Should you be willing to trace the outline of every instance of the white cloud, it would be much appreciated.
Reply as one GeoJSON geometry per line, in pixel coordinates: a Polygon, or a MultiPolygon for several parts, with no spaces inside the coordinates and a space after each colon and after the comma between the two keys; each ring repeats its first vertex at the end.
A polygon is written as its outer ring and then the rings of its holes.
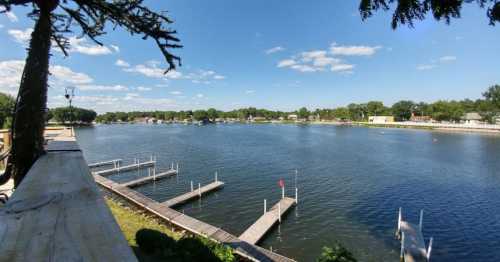
{"type": "MultiPolygon", "coordinates": [[[[24,60],[8,60],[4,61],[0,61],[0,91],[15,95],[19,87],[22,74],[25,62],[24,60]]],[[[94,81],[91,77],[83,73],[75,72],[70,69],[70,68],[58,65],[51,65],[49,69],[50,73],[51,73],[49,79],[51,86],[56,88],[69,85],[86,85],[94,81]]]]}
{"type": "Polygon", "coordinates": [[[72,52],[82,53],[83,54],[96,56],[99,55],[104,55],[111,54],[112,52],[109,47],[99,45],[97,44],[91,44],[86,42],[88,41],[84,38],[70,37],[69,40],[70,46],[69,51],[72,52]]]}
{"type": "Polygon", "coordinates": [[[143,91],[141,92],[147,91],[151,91],[152,89],[153,88],[140,86],[136,88],[138,91],[143,91]]]}
{"type": "Polygon", "coordinates": [[[280,61],[277,66],[281,68],[282,67],[287,67],[292,66],[298,63],[295,60],[291,59],[286,59],[281,61],[280,61]]]}
{"type": "Polygon", "coordinates": [[[170,94],[172,95],[179,96],[177,95],[182,95],[182,92],[180,91],[171,91],[170,94]]]}
{"type": "Polygon", "coordinates": [[[290,68],[294,69],[301,72],[314,72],[322,70],[321,68],[318,68],[307,65],[298,64],[296,65],[292,65],[290,68]]]}
{"type": "Polygon", "coordinates": [[[155,61],[151,61],[145,64],[139,64],[129,68],[124,68],[124,71],[138,73],[148,77],[155,78],[177,79],[181,78],[182,77],[182,73],[174,70],[170,70],[169,72],[165,74],[166,70],[158,67],[158,63],[155,61]]]}
{"type": "Polygon", "coordinates": [[[226,78],[225,76],[220,75],[216,75],[215,74],[214,79],[218,80],[222,80],[226,78]]]}
{"type": "Polygon", "coordinates": [[[123,60],[119,59],[117,61],[116,59],[115,65],[121,67],[130,67],[130,64],[127,62],[123,60]]]}
{"type": "Polygon", "coordinates": [[[128,87],[120,85],[80,85],[79,84],[78,89],[85,91],[128,91],[129,89],[128,87]]]}
{"type": "Polygon", "coordinates": [[[202,98],[205,96],[203,94],[199,93],[195,96],[198,98],[202,98]]]}
{"type": "Polygon", "coordinates": [[[439,60],[442,63],[448,62],[452,62],[457,60],[457,57],[455,56],[442,56],[444,57],[440,57],[439,60]]]}
{"type": "Polygon", "coordinates": [[[110,47],[116,52],[120,52],[120,48],[116,45],[111,44],[110,47]]]}
{"type": "Polygon", "coordinates": [[[335,72],[339,72],[352,73],[353,70],[355,66],[350,64],[336,64],[331,67],[331,71],[335,72]]]}
{"type": "Polygon", "coordinates": [[[56,65],[51,65],[49,70],[51,74],[57,81],[65,83],[78,85],[83,84],[88,84],[92,82],[93,80],[91,77],[86,74],[72,71],[70,68],[64,66],[56,65]]]}
{"type": "Polygon", "coordinates": [[[6,14],[8,19],[12,22],[17,22],[18,20],[17,16],[11,11],[4,13],[6,14]]]}
{"type": "Polygon", "coordinates": [[[140,97],[141,96],[137,93],[127,93],[125,97],[124,96],[124,100],[130,100],[135,99],[140,97]]]}
{"type": "Polygon", "coordinates": [[[265,51],[265,53],[269,55],[270,54],[283,51],[286,49],[280,46],[276,46],[276,47],[271,48],[265,51]]]}
{"type": "Polygon", "coordinates": [[[0,29],[4,27],[4,25],[0,24],[0,29]]]}
{"type": "Polygon", "coordinates": [[[334,55],[351,56],[371,56],[375,54],[378,49],[383,48],[380,46],[366,46],[362,45],[356,46],[343,46],[336,44],[338,43],[333,43],[330,48],[330,52],[334,55]]]}
{"type": "Polygon", "coordinates": [[[222,80],[226,78],[225,76],[216,73],[215,71],[211,70],[198,70],[198,71],[190,73],[185,76],[186,79],[190,79],[193,83],[200,84],[211,84],[213,79],[214,80],[222,80]]]}
{"type": "Polygon", "coordinates": [[[421,64],[423,65],[418,65],[416,68],[416,69],[421,71],[426,70],[430,70],[435,68],[436,66],[437,65],[429,64],[421,64]]]}
{"type": "Polygon", "coordinates": [[[254,94],[255,92],[255,90],[247,90],[246,89],[245,94],[254,94]]]}
{"type": "Polygon", "coordinates": [[[32,34],[33,30],[34,29],[28,28],[24,30],[12,29],[11,29],[7,31],[10,36],[17,42],[22,44],[25,45],[27,44],[31,37],[31,32],[32,34]]]}

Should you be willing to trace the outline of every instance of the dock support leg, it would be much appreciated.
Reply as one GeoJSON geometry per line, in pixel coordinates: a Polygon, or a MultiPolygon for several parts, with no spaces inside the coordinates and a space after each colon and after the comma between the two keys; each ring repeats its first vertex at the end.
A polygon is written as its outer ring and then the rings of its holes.
{"type": "Polygon", "coordinates": [[[201,199],[201,183],[198,183],[198,194],[201,199]]]}
{"type": "Polygon", "coordinates": [[[281,222],[281,202],[279,202],[278,205],[278,220],[280,224],[281,222]]]}
{"type": "Polygon", "coordinates": [[[428,262],[429,260],[430,262],[430,256],[432,248],[433,241],[433,237],[431,237],[429,241],[429,244],[426,256],[428,262]]]}
{"type": "Polygon", "coordinates": [[[264,199],[264,215],[267,211],[267,201],[268,200],[264,199]]]}
{"type": "Polygon", "coordinates": [[[176,171],[178,175],[179,172],[179,164],[177,161],[176,166],[176,171]]]}
{"type": "Polygon", "coordinates": [[[295,203],[298,204],[298,189],[296,186],[295,191],[295,203]]]}
{"type": "Polygon", "coordinates": [[[193,182],[192,180],[191,182],[191,192],[193,192],[194,191],[193,182]]]}
{"type": "Polygon", "coordinates": [[[282,199],[284,199],[285,195],[285,188],[283,185],[282,190],[282,199]]]}
{"type": "Polygon", "coordinates": [[[419,225],[419,229],[420,233],[422,231],[423,219],[423,211],[424,213],[423,208],[421,211],[420,209],[420,214],[419,225]]]}
{"type": "Polygon", "coordinates": [[[218,175],[216,170],[215,175],[215,182],[219,181],[218,180],[218,175]]]}
{"type": "Polygon", "coordinates": [[[404,261],[404,236],[405,238],[404,232],[402,232],[401,237],[401,244],[400,257],[400,261],[404,261]]]}
{"type": "Polygon", "coordinates": [[[398,213],[398,219],[397,230],[396,235],[399,235],[400,233],[401,227],[402,213],[402,209],[400,206],[398,213]]]}
{"type": "Polygon", "coordinates": [[[153,181],[156,181],[156,169],[154,166],[153,171],[153,181]]]}

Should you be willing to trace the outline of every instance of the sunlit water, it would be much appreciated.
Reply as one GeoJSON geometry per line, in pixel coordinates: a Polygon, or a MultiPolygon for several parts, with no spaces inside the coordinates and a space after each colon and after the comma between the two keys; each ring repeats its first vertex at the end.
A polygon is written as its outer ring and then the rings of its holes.
{"type": "MultiPolygon", "coordinates": [[[[322,247],[339,241],[351,250],[360,261],[399,261],[399,243],[394,238],[398,207],[402,207],[404,216],[417,224],[419,210],[424,209],[424,234],[427,244],[429,237],[434,236],[432,257],[434,261],[500,261],[500,137],[474,134],[453,134],[416,130],[294,125],[256,125],[233,124],[200,126],[184,125],[112,125],[78,129],[77,134],[79,143],[88,162],[122,158],[131,162],[136,156],[146,160],[153,152],[157,157],[159,170],[166,169],[172,161],[180,161],[180,176],[140,187],[139,191],[156,200],[163,201],[189,190],[190,182],[205,184],[213,180],[215,170],[226,184],[222,190],[177,208],[188,214],[238,235],[254,222],[263,213],[263,199],[267,199],[269,207],[280,198],[279,178],[285,179],[288,195],[293,196],[295,184],[294,170],[298,169],[299,206],[291,210],[281,224],[268,234],[260,245],[301,261],[314,261],[321,252],[322,247]]],[[[145,170],[110,176],[115,181],[127,181],[146,174],[145,170]]]]}

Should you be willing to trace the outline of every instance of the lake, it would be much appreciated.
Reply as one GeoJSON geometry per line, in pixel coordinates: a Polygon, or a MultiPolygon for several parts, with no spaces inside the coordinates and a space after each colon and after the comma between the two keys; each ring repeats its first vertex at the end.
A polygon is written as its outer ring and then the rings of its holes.
{"type": "MultiPolygon", "coordinates": [[[[342,127],[324,125],[228,124],[199,126],[191,125],[138,125],[101,125],[94,127],[77,129],[78,141],[89,163],[118,158],[132,162],[136,156],[146,161],[152,153],[157,156],[159,170],[165,170],[173,160],[180,163],[180,174],[176,177],[136,188],[142,193],[158,201],[163,201],[188,191],[190,182],[205,184],[213,180],[215,170],[226,184],[224,188],[201,199],[181,206],[177,209],[236,235],[240,234],[261,216],[263,211],[263,200],[267,199],[268,207],[273,206],[282,195],[277,181],[284,178],[288,196],[293,196],[295,183],[299,189],[299,204],[288,213],[279,227],[275,227],[259,245],[269,248],[300,261],[314,261],[321,252],[321,248],[339,241],[354,253],[360,261],[399,261],[399,242],[394,238],[398,208],[403,207],[403,217],[418,224],[419,209],[424,209],[423,233],[427,244],[430,237],[434,237],[431,259],[435,261],[500,261],[500,136],[435,132],[425,130],[342,127]]],[[[127,181],[148,173],[144,170],[110,176],[114,181],[127,181]]]]}

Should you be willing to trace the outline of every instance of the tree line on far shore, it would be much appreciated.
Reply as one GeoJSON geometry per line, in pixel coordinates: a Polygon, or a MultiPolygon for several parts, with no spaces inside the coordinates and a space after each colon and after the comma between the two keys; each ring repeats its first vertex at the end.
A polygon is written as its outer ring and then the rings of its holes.
{"type": "Polygon", "coordinates": [[[104,123],[133,121],[142,118],[153,118],[166,121],[192,119],[198,121],[213,121],[218,118],[229,119],[236,119],[245,120],[251,118],[259,118],[267,120],[286,119],[291,115],[296,115],[300,119],[308,119],[311,115],[317,120],[339,120],[366,121],[371,116],[392,116],[399,121],[403,121],[410,120],[412,115],[419,116],[427,116],[437,121],[449,121],[453,122],[461,120],[465,113],[476,112],[482,116],[484,121],[494,123],[494,118],[500,114],[500,85],[494,85],[483,93],[483,99],[472,100],[466,99],[458,101],[454,100],[449,101],[445,100],[440,100],[433,103],[415,102],[408,100],[404,100],[394,103],[391,107],[385,106],[381,101],[372,101],[360,104],[352,103],[345,107],[341,107],[330,109],[318,109],[311,111],[304,107],[298,110],[289,112],[281,111],[275,111],[251,107],[227,111],[222,111],[211,108],[207,110],[167,111],[156,111],[142,112],[138,111],[130,112],[110,112],[97,116],[96,121],[104,123]]]}
{"type": "MultiPolygon", "coordinates": [[[[49,122],[61,124],[89,124],[93,122],[97,117],[97,113],[93,110],[75,107],[57,107],[59,108],[48,109],[46,116],[46,121],[49,122]]],[[[5,129],[10,128],[12,124],[12,113],[14,109],[15,99],[11,95],[5,94],[0,92],[0,128],[5,129]]]]}

